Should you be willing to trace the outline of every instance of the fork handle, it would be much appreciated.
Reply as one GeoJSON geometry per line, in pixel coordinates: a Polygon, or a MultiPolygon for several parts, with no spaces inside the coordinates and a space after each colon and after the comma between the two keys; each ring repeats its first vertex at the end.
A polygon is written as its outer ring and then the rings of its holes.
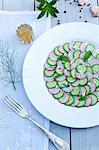
{"type": "Polygon", "coordinates": [[[70,150],[70,148],[68,144],[69,143],[67,143],[63,140],[51,132],[46,129],[35,121],[34,121],[33,117],[29,115],[28,117],[27,115],[27,119],[29,119],[31,121],[37,126],[45,133],[55,146],[58,150],[70,150]]]}

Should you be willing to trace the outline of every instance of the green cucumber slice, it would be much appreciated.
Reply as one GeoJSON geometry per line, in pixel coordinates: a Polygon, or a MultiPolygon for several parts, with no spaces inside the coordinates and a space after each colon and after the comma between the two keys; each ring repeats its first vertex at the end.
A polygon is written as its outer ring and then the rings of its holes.
{"type": "Polygon", "coordinates": [[[90,66],[87,67],[87,72],[91,72],[92,74],[92,67],[90,66]]]}
{"type": "Polygon", "coordinates": [[[70,63],[68,62],[65,63],[65,67],[69,72],[71,70],[70,65],[70,63]]]}
{"type": "Polygon", "coordinates": [[[82,42],[78,41],[76,42],[75,42],[73,46],[74,50],[80,50],[80,46],[82,42]]]}
{"type": "Polygon", "coordinates": [[[92,67],[93,73],[98,73],[99,71],[99,64],[94,65],[92,67]]]}
{"type": "Polygon", "coordinates": [[[53,96],[55,99],[59,99],[63,97],[64,95],[64,93],[60,91],[59,93],[53,95],[53,96]]]}
{"type": "Polygon", "coordinates": [[[89,52],[88,51],[94,52],[93,51],[95,50],[95,46],[92,44],[88,44],[85,49],[85,51],[89,52]]]}
{"type": "Polygon", "coordinates": [[[73,69],[71,72],[71,76],[74,78],[76,78],[76,69],[73,69]]]}
{"type": "Polygon", "coordinates": [[[80,63],[77,67],[77,71],[80,73],[82,73],[82,74],[86,72],[86,66],[85,66],[81,64],[80,63]]]}
{"type": "Polygon", "coordinates": [[[98,55],[97,53],[96,58],[99,58],[99,54],[98,55]]]}
{"type": "Polygon", "coordinates": [[[62,88],[66,87],[68,84],[69,83],[65,80],[63,81],[58,82],[59,87],[62,88]]]}
{"type": "Polygon", "coordinates": [[[67,77],[67,81],[70,83],[73,83],[77,80],[71,77],[67,77]]]}
{"type": "Polygon", "coordinates": [[[71,106],[74,102],[74,97],[70,95],[68,102],[66,102],[67,107],[68,106],[71,106]]]}
{"type": "Polygon", "coordinates": [[[82,86],[87,84],[88,80],[89,79],[85,78],[80,80],[80,85],[82,86]]]}
{"type": "Polygon", "coordinates": [[[63,73],[63,71],[58,68],[56,68],[56,73],[62,75],[63,73]]]}
{"type": "Polygon", "coordinates": [[[54,88],[55,88],[57,84],[57,82],[56,81],[52,81],[50,82],[46,82],[46,83],[47,88],[51,88],[49,89],[54,88]]]}
{"type": "Polygon", "coordinates": [[[48,77],[50,77],[54,75],[54,70],[50,70],[50,71],[46,69],[44,71],[44,75],[48,77]]]}
{"type": "Polygon", "coordinates": [[[60,47],[56,47],[54,50],[54,52],[56,56],[60,56],[63,55],[59,50],[58,48],[60,47]]]}
{"type": "Polygon", "coordinates": [[[86,95],[88,95],[91,91],[91,89],[89,85],[84,86],[86,89],[86,95]]]}
{"type": "Polygon", "coordinates": [[[75,86],[77,87],[74,87],[71,93],[71,95],[75,96],[78,95],[79,95],[80,91],[80,87],[79,86],[75,86]]]}
{"type": "Polygon", "coordinates": [[[87,101],[79,101],[79,102],[76,107],[80,108],[83,107],[84,107],[84,106],[86,102],[87,101]]]}
{"type": "Polygon", "coordinates": [[[50,66],[55,66],[56,65],[56,61],[52,60],[51,60],[49,57],[47,61],[50,66]]]}
{"type": "Polygon", "coordinates": [[[81,52],[80,50],[76,50],[73,55],[74,55],[75,60],[76,59],[80,57],[79,56],[81,52]]]}
{"type": "Polygon", "coordinates": [[[92,94],[91,94],[88,96],[92,98],[92,101],[91,106],[95,105],[97,103],[98,99],[96,95],[92,94]]]}
{"type": "Polygon", "coordinates": [[[92,79],[92,80],[96,85],[97,88],[99,85],[99,79],[95,78],[92,79]]]}
{"type": "Polygon", "coordinates": [[[66,43],[63,45],[63,49],[67,52],[69,52],[70,51],[69,46],[70,43],[66,43]]]}
{"type": "Polygon", "coordinates": [[[75,63],[78,64],[82,64],[83,63],[83,59],[79,58],[77,59],[76,59],[75,63]]]}

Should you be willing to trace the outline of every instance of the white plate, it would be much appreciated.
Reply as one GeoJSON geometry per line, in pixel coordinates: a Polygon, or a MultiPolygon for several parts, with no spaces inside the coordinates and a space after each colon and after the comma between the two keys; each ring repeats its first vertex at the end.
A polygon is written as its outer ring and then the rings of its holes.
{"type": "Polygon", "coordinates": [[[53,98],[51,94],[47,91],[43,77],[43,66],[49,53],[53,50],[54,47],[67,41],[79,40],[92,42],[94,44],[98,47],[99,47],[99,26],[97,25],[86,23],[77,23],[73,22],[75,23],[69,23],[57,26],[51,29],[42,35],[34,42],[29,51],[25,59],[23,67],[23,81],[26,92],[31,102],[37,110],[47,118],[54,122],[65,126],[79,128],[91,127],[94,126],[99,125],[99,103],[92,107],[86,108],[79,108],[67,107],[61,104],[53,98]]]}

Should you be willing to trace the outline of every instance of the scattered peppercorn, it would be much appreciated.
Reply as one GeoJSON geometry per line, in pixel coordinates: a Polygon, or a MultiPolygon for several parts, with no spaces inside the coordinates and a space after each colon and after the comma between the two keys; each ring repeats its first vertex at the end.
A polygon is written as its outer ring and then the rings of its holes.
{"type": "Polygon", "coordinates": [[[63,12],[66,13],[66,11],[63,12]]]}
{"type": "Polygon", "coordinates": [[[85,20],[86,23],[89,21],[85,20]]]}

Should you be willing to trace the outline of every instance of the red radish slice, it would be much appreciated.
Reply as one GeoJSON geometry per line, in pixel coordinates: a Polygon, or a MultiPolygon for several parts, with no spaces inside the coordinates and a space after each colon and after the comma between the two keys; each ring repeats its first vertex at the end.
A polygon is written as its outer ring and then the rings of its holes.
{"type": "Polygon", "coordinates": [[[45,68],[48,70],[54,70],[55,68],[55,66],[51,66],[47,63],[45,63],[44,65],[44,69],[45,68]]]}
{"type": "Polygon", "coordinates": [[[93,58],[89,61],[91,65],[99,64],[99,59],[97,58],[93,58]]]}
{"type": "Polygon", "coordinates": [[[91,106],[92,102],[92,98],[90,97],[88,97],[84,106],[87,107],[91,106]]]}
{"type": "Polygon", "coordinates": [[[74,58],[70,61],[70,65],[71,65],[75,62],[75,58],[74,58]]]}
{"type": "Polygon", "coordinates": [[[64,68],[64,72],[65,76],[70,76],[70,72],[65,69],[64,68]]]}
{"type": "Polygon", "coordinates": [[[99,55],[99,49],[95,49],[93,53],[93,55],[95,58],[98,53],[99,55]]]}
{"type": "Polygon", "coordinates": [[[93,75],[94,78],[98,78],[99,76],[99,72],[94,74],[93,75]]]}
{"type": "Polygon", "coordinates": [[[83,53],[84,52],[86,47],[89,43],[87,42],[83,42],[80,47],[80,49],[83,53]]]}
{"type": "Polygon", "coordinates": [[[81,89],[81,95],[84,96],[85,96],[87,91],[85,87],[82,86],[80,89],[81,89]]]}
{"type": "Polygon", "coordinates": [[[82,58],[84,58],[85,53],[83,52],[81,52],[79,57],[82,58]]]}
{"type": "Polygon", "coordinates": [[[77,81],[73,83],[72,86],[74,86],[74,87],[79,85],[80,84],[80,80],[75,80],[77,81]]]}
{"type": "Polygon", "coordinates": [[[59,81],[63,81],[67,78],[65,77],[67,76],[63,75],[55,80],[59,81]]]}
{"type": "MultiPolygon", "coordinates": [[[[99,91],[95,91],[94,94],[99,98],[99,91]]],[[[98,100],[99,103],[99,99],[98,100]]]]}
{"type": "Polygon", "coordinates": [[[61,61],[57,61],[57,67],[63,69],[64,69],[64,66],[61,61]]]}
{"type": "Polygon", "coordinates": [[[70,60],[74,59],[73,58],[73,56],[74,50],[70,51],[69,50],[68,55],[70,60]]]}
{"type": "Polygon", "coordinates": [[[75,62],[71,64],[71,69],[72,69],[76,68],[77,64],[76,62],[75,62]]]}
{"type": "Polygon", "coordinates": [[[63,50],[63,46],[59,46],[58,49],[59,52],[63,54],[65,53],[64,48],[63,50]]]}
{"type": "Polygon", "coordinates": [[[49,55],[50,59],[56,61],[58,57],[58,56],[55,55],[54,52],[51,52],[49,55]]]}
{"type": "Polygon", "coordinates": [[[77,72],[76,75],[77,78],[80,79],[84,79],[86,76],[86,74],[81,74],[77,72]]]}
{"type": "Polygon", "coordinates": [[[71,92],[73,89],[73,88],[70,84],[70,87],[67,87],[63,88],[63,91],[67,93],[71,92]]]}
{"type": "Polygon", "coordinates": [[[74,107],[77,106],[79,102],[78,97],[75,96],[74,98],[75,100],[73,104],[70,106],[74,107]]]}
{"type": "Polygon", "coordinates": [[[91,93],[93,93],[94,92],[96,88],[96,84],[92,81],[91,81],[87,83],[89,84],[87,85],[89,85],[91,89],[91,93]]]}
{"type": "Polygon", "coordinates": [[[64,103],[68,102],[69,98],[70,98],[68,94],[65,94],[61,99],[60,97],[59,102],[62,104],[66,104],[64,103]]]}
{"type": "Polygon", "coordinates": [[[86,66],[90,66],[90,63],[86,62],[84,62],[85,67],[86,66]]]}
{"type": "Polygon", "coordinates": [[[69,48],[72,52],[74,50],[73,46],[75,42],[71,42],[69,45],[69,48]]]}
{"type": "Polygon", "coordinates": [[[48,89],[49,93],[54,94],[58,94],[60,91],[60,89],[58,88],[54,88],[52,89],[48,89]]]}
{"type": "Polygon", "coordinates": [[[87,77],[89,81],[92,80],[93,76],[94,75],[90,72],[85,73],[87,74],[87,77]]]}
{"type": "Polygon", "coordinates": [[[44,76],[44,80],[46,81],[50,81],[48,82],[53,81],[54,81],[54,77],[48,77],[44,76]]]}

